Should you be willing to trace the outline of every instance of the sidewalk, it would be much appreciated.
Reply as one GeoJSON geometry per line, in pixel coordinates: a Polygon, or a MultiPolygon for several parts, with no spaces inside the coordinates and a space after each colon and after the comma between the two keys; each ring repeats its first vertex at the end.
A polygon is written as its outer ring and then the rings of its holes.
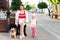
{"type": "Polygon", "coordinates": [[[49,32],[60,40],[60,20],[52,19],[48,16],[38,16],[37,14],[37,19],[39,17],[41,19],[38,19],[39,23],[40,26],[45,29],[49,32]]]}
{"type": "MultiPolygon", "coordinates": [[[[27,34],[28,34],[26,38],[21,40],[59,40],[57,38],[52,35],[44,29],[39,26],[37,28],[37,34],[38,34],[36,38],[32,38],[31,35],[31,29],[28,25],[27,30],[27,34]]],[[[0,40],[20,40],[19,36],[18,36],[14,39],[13,39],[9,37],[9,33],[0,33],[0,40]]]]}
{"type": "MultiPolygon", "coordinates": [[[[50,21],[50,19],[49,19],[44,16],[36,15],[38,16],[36,16],[38,20],[38,24],[39,24],[37,27],[37,37],[36,38],[32,38],[31,35],[31,30],[30,26],[31,25],[27,26],[27,37],[24,39],[21,40],[60,40],[57,38],[45,29],[42,27],[46,27],[48,26],[44,26],[50,21]],[[45,24],[45,25],[44,25],[44,24],[45,24]]],[[[16,37],[18,38],[13,39],[9,37],[9,33],[0,33],[0,40],[20,40],[19,36],[16,37]]],[[[30,14],[29,18],[31,16],[30,14]]]]}

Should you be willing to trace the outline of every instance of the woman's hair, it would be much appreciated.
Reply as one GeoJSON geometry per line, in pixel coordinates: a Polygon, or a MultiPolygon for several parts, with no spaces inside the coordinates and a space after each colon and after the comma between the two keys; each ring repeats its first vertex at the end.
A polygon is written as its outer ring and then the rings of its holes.
{"type": "MultiPolygon", "coordinates": [[[[24,6],[23,4],[19,6],[22,6],[23,6],[23,9],[25,9],[24,6]]],[[[19,10],[21,10],[20,7],[19,8],[19,10]]]]}

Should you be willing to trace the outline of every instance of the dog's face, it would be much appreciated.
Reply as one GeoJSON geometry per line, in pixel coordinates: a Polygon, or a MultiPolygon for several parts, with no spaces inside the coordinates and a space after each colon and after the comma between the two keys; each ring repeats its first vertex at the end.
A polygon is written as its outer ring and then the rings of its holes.
{"type": "Polygon", "coordinates": [[[15,28],[11,28],[10,32],[12,33],[16,32],[15,28]]]}

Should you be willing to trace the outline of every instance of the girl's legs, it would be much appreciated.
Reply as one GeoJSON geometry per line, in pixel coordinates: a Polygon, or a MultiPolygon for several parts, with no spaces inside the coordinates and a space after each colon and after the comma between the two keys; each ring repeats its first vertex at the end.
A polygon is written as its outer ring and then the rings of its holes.
{"type": "Polygon", "coordinates": [[[34,27],[32,27],[32,37],[35,38],[37,34],[36,33],[36,28],[34,27]]]}

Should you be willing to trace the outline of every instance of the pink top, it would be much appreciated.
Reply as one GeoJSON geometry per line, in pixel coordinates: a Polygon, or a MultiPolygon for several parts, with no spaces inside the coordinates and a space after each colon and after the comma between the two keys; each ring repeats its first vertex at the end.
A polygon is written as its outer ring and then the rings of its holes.
{"type": "Polygon", "coordinates": [[[18,17],[18,18],[22,18],[20,19],[24,18],[25,20],[26,17],[25,12],[25,10],[23,14],[20,13],[18,17]]]}

